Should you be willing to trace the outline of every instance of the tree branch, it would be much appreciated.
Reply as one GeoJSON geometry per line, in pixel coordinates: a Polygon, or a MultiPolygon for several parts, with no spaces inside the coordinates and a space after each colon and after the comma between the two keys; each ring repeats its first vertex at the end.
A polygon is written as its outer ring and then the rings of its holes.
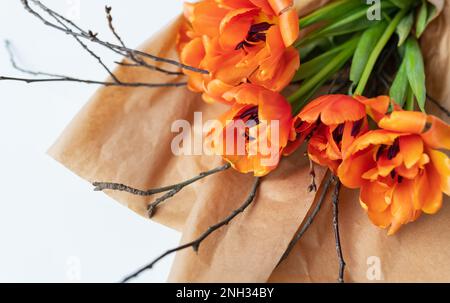
{"type": "Polygon", "coordinates": [[[12,67],[21,72],[35,76],[45,76],[51,78],[26,78],[16,77],[0,76],[0,81],[16,81],[29,83],[44,82],[74,82],[88,84],[96,84],[106,86],[134,87],[146,87],[150,88],[163,87],[179,87],[184,86],[188,83],[184,82],[168,83],[148,83],[134,82],[126,83],[128,82],[105,81],[101,81],[85,79],[82,79],[70,76],[63,75],[25,69],[19,66],[15,60],[10,41],[6,40],[5,43],[5,47],[9,56],[12,67]]]}
{"type": "Polygon", "coordinates": [[[302,227],[294,237],[291,241],[288,247],[278,262],[277,266],[281,264],[290,254],[296,245],[310,227],[318,214],[322,206],[327,194],[332,182],[333,178],[330,176],[325,182],[320,196],[317,202],[315,207],[311,213],[306,219],[302,227]]]}
{"type": "Polygon", "coordinates": [[[339,261],[339,272],[338,283],[344,283],[344,272],[346,264],[344,260],[342,250],[340,238],[338,212],[339,196],[341,185],[340,181],[335,177],[336,183],[335,188],[332,199],[333,205],[333,227],[335,238],[336,246],[336,250],[339,261]]]}
{"type": "Polygon", "coordinates": [[[203,74],[209,74],[208,71],[183,64],[175,60],[160,57],[137,50],[132,49],[105,41],[99,39],[96,34],[93,34],[92,31],[86,31],[82,29],[73,22],[50,9],[37,0],[21,0],[24,7],[28,12],[37,18],[46,25],[59,31],[85,39],[92,41],[122,55],[127,56],[123,53],[131,53],[152,59],[157,62],[162,62],[188,70],[203,74]],[[65,28],[49,21],[29,6],[29,1],[33,2],[37,6],[50,15],[57,16],[62,20],[74,27],[77,31],[65,28]]]}
{"type": "Polygon", "coordinates": [[[311,178],[311,182],[309,186],[308,187],[308,191],[311,192],[317,192],[316,176],[315,169],[315,165],[311,158],[308,155],[309,163],[310,167],[309,174],[311,178]]]}
{"type": "Polygon", "coordinates": [[[96,84],[105,86],[110,87],[108,86],[129,87],[145,87],[149,88],[166,87],[177,87],[184,86],[188,83],[185,82],[173,83],[142,83],[138,82],[128,83],[120,82],[122,83],[112,82],[105,82],[93,80],[81,79],[75,78],[68,76],[57,78],[25,78],[4,76],[0,76],[0,81],[15,81],[29,83],[52,82],[72,82],[88,84],[96,84]]]}
{"type": "Polygon", "coordinates": [[[160,193],[165,193],[164,195],[157,199],[148,206],[148,213],[149,217],[153,216],[155,212],[157,207],[163,202],[172,197],[180,191],[187,186],[196,182],[206,177],[229,169],[231,166],[228,162],[227,164],[220,166],[208,171],[203,172],[196,176],[183,182],[163,187],[153,189],[145,190],[136,189],[126,185],[118,183],[98,182],[93,182],[94,190],[96,191],[113,190],[126,192],[134,195],[141,196],[151,196],[160,193]]]}
{"type": "Polygon", "coordinates": [[[192,247],[195,252],[198,252],[199,248],[201,244],[206,238],[219,229],[224,226],[229,224],[234,218],[245,211],[251,204],[255,200],[256,194],[260,184],[261,179],[257,176],[254,183],[248,196],[242,205],[223,220],[216,224],[210,227],[202,234],[195,240],[185,244],[173,249],[167,251],[158,257],[150,263],[132,274],[123,279],[123,283],[127,282],[134,278],[135,278],[145,271],[153,268],[155,264],[165,257],[175,252],[183,250],[187,248],[192,247]]]}
{"type": "MultiPolygon", "coordinates": [[[[120,65],[131,67],[143,67],[147,68],[151,70],[155,70],[166,74],[169,75],[183,75],[183,73],[179,72],[175,72],[171,71],[152,65],[149,64],[142,59],[136,56],[133,51],[127,51],[127,57],[136,63],[133,64],[122,64],[120,65]]],[[[108,25],[111,31],[116,38],[118,40],[122,47],[127,48],[123,40],[119,34],[117,32],[113,24],[113,18],[111,13],[112,9],[113,8],[109,6],[105,6],[106,17],[108,22],[108,25]]]]}

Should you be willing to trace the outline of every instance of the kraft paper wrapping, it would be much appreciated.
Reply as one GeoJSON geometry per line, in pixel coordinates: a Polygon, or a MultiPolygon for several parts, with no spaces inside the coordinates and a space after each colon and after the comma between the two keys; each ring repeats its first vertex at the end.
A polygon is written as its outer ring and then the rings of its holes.
{"type": "MultiPolygon", "coordinates": [[[[225,106],[205,104],[200,97],[184,88],[163,88],[159,89],[110,87],[100,89],[74,119],[49,151],[52,157],[89,182],[98,181],[118,182],[143,189],[176,183],[222,164],[221,158],[208,156],[173,156],[170,145],[175,134],[170,131],[172,122],[179,119],[193,121],[195,112],[203,112],[203,121],[214,118],[226,110],[225,106]]],[[[177,255],[169,278],[170,282],[332,282],[336,280],[338,266],[332,230],[330,201],[325,203],[317,219],[287,260],[277,267],[277,262],[314,203],[315,194],[306,192],[309,181],[309,164],[300,150],[290,157],[284,159],[278,169],[263,180],[254,203],[228,226],[222,228],[203,242],[198,255],[189,250],[181,251],[177,255]]],[[[357,191],[344,190],[341,195],[341,213],[342,243],[348,267],[346,274],[347,281],[365,282],[381,275],[377,272],[371,272],[371,264],[380,265],[382,281],[450,281],[450,208],[446,204],[438,215],[423,218],[404,228],[395,236],[387,237],[386,232],[372,225],[359,205],[357,191]]],[[[253,177],[230,170],[207,178],[186,188],[158,209],[153,219],[183,233],[182,243],[193,240],[209,226],[224,218],[244,201],[250,189],[253,177]]],[[[430,93],[448,106],[450,102],[449,64],[449,19],[450,7],[447,1],[444,15],[435,20],[425,35],[423,42],[434,46],[430,48],[424,46],[427,62],[430,93]]],[[[162,57],[177,58],[174,43],[180,20],[178,18],[142,46],[142,50],[162,57]]],[[[120,67],[115,72],[122,81],[151,82],[171,82],[182,81],[182,77],[167,76],[144,69],[132,69],[120,67]]],[[[108,192],[111,197],[141,215],[146,216],[146,207],[153,199],[132,196],[126,193],[108,192]]],[[[296,1],[300,12],[306,13],[328,1],[296,1]]],[[[325,171],[318,169],[318,182],[322,180],[325,171]]]]}

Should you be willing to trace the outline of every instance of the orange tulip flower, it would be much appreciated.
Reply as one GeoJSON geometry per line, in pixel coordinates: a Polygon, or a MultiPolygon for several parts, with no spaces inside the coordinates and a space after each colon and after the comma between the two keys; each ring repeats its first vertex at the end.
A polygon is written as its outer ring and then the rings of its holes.
{"type": "Polygon", "coordinates": [[[294,118],[293,127],[291,133],[291,141],[284,153],[289,154],[296,150],[307,138],[308,140],[308,153],[311,160],[323,166],[328,166],[335,174],[348,148],[354,141],[357,138],[368,131],[368,122],[366,112],[370,112],[373,116],[379,117],[381,111],[383,114],[387,111],[390,100],[389,97],[380,97],[372,99],[367,99],[363,97],[353,97],[345,95],[325,95],[311,102],[294,118]]]}
{"type": "Polygon", "coordinates": [[[350,188],[360,188],[360,200],[361,204],[374,224],[383,228],[390,227],[388,234],[393,235],[402,225],[416,220],[422,213],[434,214],[442,207],[443,193],[450,195],[450,161],[446,154],[437,149],[450,149],[450,126],[437,118],[420,112],[400,111],[395,111],[381,119],[378,123],[381,129],[369,132],[354,141],[347,151],[346,155],[338,171],[338,175],[343,184],[350,188]]]}
{"type": "Polygon", "coordinates": [[[287,144],[292,121],[290,105],[284,97],[278,93],[253,84],[243,84],[232,89],[222,97],[226,100],[234,104],[231,108],[222,118],[219,126],[210,130],[206,138],[214,151],[219,154],[237,170],[243,173],[253,172],[255,176],[264,176],[277,167],[280,159],[282,150],[287,144]]]}
{"type": "Polygon", "coordinates": [[[186,22],[181,26],[177,46],[182,63],[209,71],[208,75],[185,70],[189,78],[188,84],[190,89],[196,92],[203,92],[204,100],[208,102],[220,101],[227,102],[221,96],[231,88],[243,83],[251,83],[263,86],[274,91],[280,91],[289,84],[300,64],[298,51],[292,45],[297,38],[299,32],[298,17],[291,0],[203,0],[198,3],[185,3],[185,14],[186,22]]]}

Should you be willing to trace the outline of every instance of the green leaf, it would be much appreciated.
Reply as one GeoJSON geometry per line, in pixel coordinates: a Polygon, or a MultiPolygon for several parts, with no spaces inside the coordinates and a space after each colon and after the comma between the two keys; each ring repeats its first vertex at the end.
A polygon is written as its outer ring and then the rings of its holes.
{"type": "Polygon", "coordinates": [[[350,79],[354,84],[358,83],[360,79],[369,57],[372,51],[387,27],[387,22],[380,22],[372,27],[371,27],[364,32],[361,37],[354,55],[350,72],[350,79]]]}
{"type": "Polygon", "coordinates": [[[301,47],[297,48],[300,54],[300,58],[306,59],[309,60],[308,57],[317,49],[324,50],[328,50],[334,47],[334,45],[331,40],[332,39],[326,38],[321,38],[323,39],[318,39],[301,47]]]}
{"type": "MultiPolygon", "coordinates": [[[[380,21],[375,21],[367,19],[367,6],[363,6],[362,8],[358,8],[351,11],[335,22],[331,23],[320,29],[312,32],[302,39],[300,39],[296,45],[296,47],[300,47],[313,42],[318,39],[321,39],[325,37],[330,37],[342,35],[351,33],[359,31],[373,26],[380,21]]],[[[382,1],[381,5],[383,12],[387,12],[394,7],[390,2],[386,2],[382,1]]]]}
{"type": "Polygon", "coordinates": [[[410,14],[404,17],[398,26],[396,30],[397,34],[398,34],[399,38],[398,46],[401,46],[406,40],[410,34],[414,21],[414,15],[415,14],[411,13],[410,14]]]}
{"type": "Polygon", "coordinates": [[[417,16],[416,27],[416,37],[419,38],[427,27],[428,15],[428,9],[427,2],[424,0],[422,0],[422,4],[420,8],[417,16]]]}
{"type": "Polygon", "coordinates": [[[413,92],[411,88],[411,87],[408,86],[407,88],[406,103],[404,107],[405,110],[412,111],[414,110],[414,105],[415,97],[413,92]]]}
{"type": "Polygon", "coordinates": [[[419,106],[422,111],[425,111],[426,92],[425,75],[425,71],[423,58],[420,47],[418,43],[417,39],[411,36],[406,42],[405,56],[406,64],[406,71],[410,86],[417,100],[419,106]]]}
{"type": "Polygon", "coordinates": [[[292,81],[298,81],[303,80],[309,78],[314,75],[326,66],[339,50],[339,49],[335,48],[333,49],[312,59],[307,62],[303,63],[298,70],[292,81]]]}
{"type": "Polygon", "coordinates": [[[407,74],[406,65],[406,59],[404,59],[391,86],[390,91],[390,97],[398,104],[403,107],[409,86],[408,78],[407,74]]]}
{"type": "Polygon", "coordinates": [[[438,8],[434,5],[431,3],[426,3],[426,10],[422,5],[419,11],[419,14],[417,18],[416,32],[416,36],[419,38],[423,33],[434,18],[437,16],[438,12],[438,8]],[[425,16],[426,13],[426,18],[425,16]]]}
{"type": "Polygon", "coordinates": [[[389,1],[398,7],[401,8],[405,8],[411,5],[415,0],[391,0],[389,1]]]}
{"type": "Polygon", "coordinates": [[[300,27],[304,28],[322,21],[332,21],[338,18],[347,13],[351,10],[362,5],[361,1],[357,0],[343,0],[339,1],[333,2],[327,5],[300,19],[300,27]]]}

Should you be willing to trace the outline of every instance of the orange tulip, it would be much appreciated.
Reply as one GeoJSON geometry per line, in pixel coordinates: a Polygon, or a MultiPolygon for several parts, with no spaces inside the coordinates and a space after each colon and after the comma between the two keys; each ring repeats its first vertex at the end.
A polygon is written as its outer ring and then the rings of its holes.
{"type": "Polygon", "coordinates": [[[196,92],[203,92],[204,100],[208,102],[220,101],[228,102],[221,96],[231,88],[243,83],[251,83],[263,86],[274,91],[280,91],[289,84],[300,64],[298,51],[292,45],[297,38],[299,31],[298,18],[292,0],[203,0],[198,3],[185,3],[185,14],[186,22],[181,26],[177,44],[181,62],[188,65],[209,71],[208,75],[185,70],[189,78],[188,84],[190,89],[196,92]]]}
{"type": "Polygon", "coordinates": [[[380,97],[372,99],[368,99],[361,97],[353,97],[345,95],[325,95],[309,103],[294,119],[291,134],[291,141],[284,153],[289,154],[296,150],[307,138],[308,140],[308,153],[311,160],[323,166],[328,166],[335,174],[348,148],[354,141],[357,138],[368,131],[368,123],[366,111],[371,113],[371,115],[378,116],[387,111],[390,100],[388,97],[380,97]]]}
{"type": "Polygon", "coordinates": [[[242,84],[223,95],[224,99],[234,104],[228,112],[222,117],[220,125],[214,129],[211,129],[206,138],[214,151],[219,154],[237,170],[243,173],[253,172],[255,176],[264,176],[277,167],[280,159],[282,150],[287,144],[292,121],[291,114],[291,106],[282,95],[262,87],[250,84],[242,84]]]}
{"type": "Polygon", "coordinates": [[[360,200],[361,204],[374,224],[383,228],[390,227],[388,234],[393,235],[402,225],[416,220],[422,213],[434,214],[442,207],[443,193],[450,195],[450,161],[446,154],[437,149],[450,149],[450,126],[438,118],[418,112],[402,111],[395,111],[379,120],[378,125],[382,129],[371,131],[355,140],[348,150],[341,165],[338,170],[338,175],[343,184],[350,188],[360,188],[360,200]]]}

